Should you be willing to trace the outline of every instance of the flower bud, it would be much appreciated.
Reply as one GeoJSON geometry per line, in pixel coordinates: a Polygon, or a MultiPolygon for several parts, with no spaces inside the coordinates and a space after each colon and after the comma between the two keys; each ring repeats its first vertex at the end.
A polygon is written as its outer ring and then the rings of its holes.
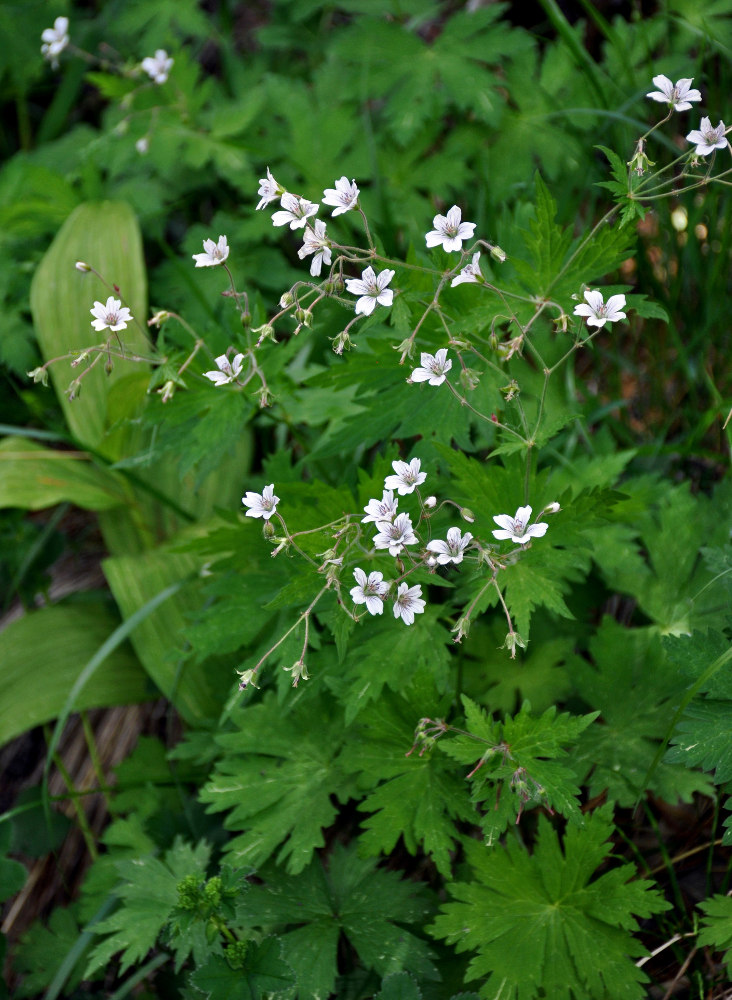
{"type": "Polygon", "coordinates": [[[77,367],[88,359],[90,351],[86,350],[79,353],[79,355],[69,364],[73,368],[77,367]]]}
{"type": "Polygon", "coordinates": [[[499,262],[503,263],[508,258],[505,252],[497,245],[490,245],[490,253],[493,258],[499,262]]]}
{"type": "Polygon", "coordinates": [[[82,273],[86,273],[92,271],[91,266],[82,261],[75,261],[75,268],[82,273]]]}
{"type": "Polygon", "coordinates": [[[248,329],[251,324],[251,316],[249,312],[245,311],[241,312],[240,320],[241,324],[244,329],[248,329]]]}
{"type": "Polygon", "coordinates": [[[437,501],[435,496],[428,496],[423,502],[424,507],[429,508],[435,508],[437,501]]]}
{"type": "Polygon", "coordinates": [[[168,311],[160,310],[154,314],[152,318],[147,321],[148,328],[154,326],[159,328],[163,323],[169,319],[171,314],[168,311]]]}
{"type": "Polygon", "coordinates": [[[469,523],[473,523],[475,520],[475,516],[471,509],[464,507],[460,509],[460,514],[463,519],[469,523]]]}
{"type": "Polygon", "coordinates": [[[309,328],[312,327],[312,311],[307,309],[298,308],[295,313],[296,319],[303,325],[309,328]]]}
{"type": "Polygon", "coordinates": [[[559,502],[552,502],[544,507],[542,513],[557,513],[561,508],[559,502]]]}
{"type": "Polygon", "coordinates": [[[268,539],[274,538],[275,533],[275,529],[273,524],[269,520],[265,520],[263,524],[263,538],[268,539]]]}
{"type": "Polygon", "coordinates": [[[149,147],[149,140],[147,136],[143,136],[135,142],[135,146],[136,150],[140,155],[144,155],[148,153],[149,147]]]}
{"type": "Polygon", "coordinates": [[[280,304],[281,309],[285,309],[292,305],[295,301],[295,299],[291,292],[286,292],[281,296],[279,305],[280,304]]]}

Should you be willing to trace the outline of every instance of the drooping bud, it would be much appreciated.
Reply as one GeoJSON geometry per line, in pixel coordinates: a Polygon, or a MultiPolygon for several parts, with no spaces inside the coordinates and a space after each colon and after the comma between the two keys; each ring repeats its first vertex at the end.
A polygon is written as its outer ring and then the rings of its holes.
{"type": "Polygon", "coordinates": [[[472,510],[466,507],[460,508],[460,514],[463,519],[469,523],[473,523],[475,520],[475,515],[472,510]]]}

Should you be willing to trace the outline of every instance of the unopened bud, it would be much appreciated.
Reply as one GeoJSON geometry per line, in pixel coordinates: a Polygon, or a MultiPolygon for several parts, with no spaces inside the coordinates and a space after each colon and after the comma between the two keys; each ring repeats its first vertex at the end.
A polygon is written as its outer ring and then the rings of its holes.
{"type": "Polygon", "coordinates": [[[559,502],[553,502],[544,507],[542,513],[551,513],[551,514],[559,512],[561,508],[559,502]]]}
{"type": "Polygon", "coordinates": [[[82,351],[70,364],[73,369],[77,367],[88,359],[90,351],[82,351]]]}
{"type": "Polygon", "coordinates": [[[300,324],[309,328],[312,327],[312,310],[298,308],[295,313],[295,315],[300,324]]]}
{"type": "Polygon", "coordinates": [[[244,329],[248,329],[251,324],[251,316],[249,312],[243,311],[240,317],[241,324],[244,329]]]}
{"type": "Polygon", "coordinates": [[[424,507],[429,508],[435,508],[437,501],[435,496],[428,496],[423,502],[424,507]]]}
{"type": "Polygon", "coordinates": [[[473,523],[475,520],[475,516],[471,509],[464,507],[460,509],[460,514],[463,519],[469,523],[473,523]]]}
{"type": "Polygon", "coordinates": [[[75,261],[75,268],[82,273],[86,273],[92,271],[91,266],[82,261],[75,261]]]}
{"type": "Polygon", "coordinates": [[[105,363],[104,369],[107,375],[111,374],[114,366],[111,356],[107,356],[105,363]]]}
{"type": "Polygon", "coordinates": [[[493,258],[499,262],[503,263],[508,258],[505,252],[497,245],[490,245],[490,253],[493,258]]]}
{"type": "Polygon", "coordinates": [[[295,303],[295,299],[291,292],[286,292],[281,296],[279,306],[283,309],[287,308],[295,303]]]}
{"type": "Polygon", "coordinates": [[[275,533],[275,529],[273,524],[269,520],[265,520],[263,524],[263,535],[265,539],[270,539],[274,537],[275,533]]]}

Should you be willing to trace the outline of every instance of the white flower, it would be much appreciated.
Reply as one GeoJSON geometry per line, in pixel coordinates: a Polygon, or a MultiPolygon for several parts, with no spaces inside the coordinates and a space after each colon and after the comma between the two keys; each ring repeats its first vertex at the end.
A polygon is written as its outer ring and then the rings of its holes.
{"type": "Polygon", "coordinates": [[[95,318],[91,323],[95,330],[101,331],[107,328],[114,332],[125,329],[132,318],[129,308],[121,306],[121,300],[109,296],[105,305],[98,301],[94,301],[94,307],[89,311],[95,318]]]}
{"type": "Polygon", "coordinates": [[[461,251],[463,241],[473,237],[475,227],[474,223],[461,222],[461,210],[458,206],[454,206],[448,211],[447,216],[436,215],[433,220],[434,230],[427,233],[425,238],[427,247],[432,248],[441,244],[446,252],[461,251]]]}
{"type": "Polygon", "coordinates": [[[374,547],[378,549],[388,549],[391,556],[397,556],[405,545],[417,544],[418,540],[413,531],[411,520],[406,513],[398,514],[393,523],[386,521],[377,522],[377,526],[380,530],[373,540],[374,547]]]}
{"type": "Polygon", "coordinates": [[[165,83],[167,79],[174,62],[173,58],[169,57],[164,49],[158,49],[155,53],[154,57],[147,57],[142,60],[141,67],[156,84],[160,85],[165,83]]]}
{"type": "Polygon", "coordinates": [[[447,533],[447,541],[439,540],[430,541],[427,545],[427,549],[436,554],[436,559],[439,564],[444,565],[451,561],[455,564],[462,562],[465,549],[473,538],[469,531],[462,535],[460,529],[452,526],[447,533]]]}
{"type": "Polygon", "coordinates": [[[414,614],[424,613],[425,602],[421,597],[422,590],[420,584],[409,588],[406,582],[402,582],[399,586],[396,599],[393,607],[394,617],[397,618],[401,617],[406,625],[411,625],[414,621],[414,614]]]}
{"type": "Polygon", "coordinates": [[[479,261],[481,255],[479,251],[473,254],[471,263],[465,265],[457,276],[452,279],[451,283],[451,287],[455,287],[463,283],[473,283],[484,280],[480,268],[479,261]]]}
{"type": "Polygon", "coordinates": [[[445,382],[446,374],[452,367],[452,360],[447,360],[447,350],[443,348],[437,351],[435,355],[424,352],[421,353],[421,366],[415,369],[411,374],[410,381],[415,382],[421,382],[428,381],[429,385],[437,386],[445,382]]]}
{"type": "Polygon", "coordinates": [[[533,537],[542,537],[546,532],[548,524],[543,522],[528,526],[532,511],[530,506],[519,507],[514,518],[504,514],[493,516],[494,522],[498,524],[501,530],[493,530],[493,536],[497,539],[509,539],[518,544],[526,544],[533,537]]]}
{"type": "Polygon", "coordinates": [[[261,199],[256,206],[256,210],[263,209],[273,201],[285,193],[284,188],[282,188],[271,174],[269,167],[266,167],[267,177],[259,180],[259,188],[258,193],[261,199]]]}
{"type": "Polygon", "coordinates": [[[614,322],[626,318],[626,313],[619,311],[626,306],[626,297],[622,294],[612,295],[605,304],[601,291],[587,289],[584,294],[586,302],[575,307],[573,315],[587,317],[588,326],[602,327],[608,322],[614,322]]]}
{"type": "Polygon", "coordinates": [[[387,307],[392,305],[394,291],[386,287],[394,277],[395,271],[386,269],[377,275],[370,265],[363,271],[361,279],[346,279],[346,287],[349,293],[359,296],[355,308],[355,314],[371,315],[377,303],[387,307]]]}
{"type": "Polygon", "coordinates": [[[196,268],[214,266],[221,264],[228,258],[230,250],[226,235],[220,235],[217,243],[210,239],[203,240],[204,253],[192,255],[196,268]]]}
{"type": "Polygon", "coordinates": [[[368,577],[362,569],[356,568],[353,575],[358,585],[349,591],[354,604],[365,604],[368,612],[372,615],[383,613],[383,600],[389,589],[389,584],[383,581],[383,574],[379,572],[371,572],[368,577]]]}
{"type": "Polygon", "coordinates": [[[70,39],[68,32],[69,22],[68,18],[61,16],[55,19],[53,28],[44,29],[41,36],[42,40],[41,52],[44,58],[48,60],[54,69],[58,67],[58,55],[68,46],[70,39]]]}
{"type": "Polygon", "coordinates": [[[329,242],[325,235],[326,225],[323,221],[316,219],[313,227],[306,225],[303,237],[303,247],[298,251],[298,255],[301,260],[311,254],[315,254],[311,263],[310,272],[311,276],[320,276],[322,264],[330,265],[332,257],[329,242]]]}
{"type": "Polygon", "coordinates": [[[646,96],[656,101],[665,103],[677,111],[689,110],[692,106],[690,102],[701,101],[702,97],[699,90],[690,88],[693,78],[685,78],[678,80],[675,85],[666,75],[659,75],[653,78],[654,85],[660,89],[657,91],[649,92],[646,96]]]}
{"type": "Polygon", "coordinates": [[[356,205],[359,194],[359,189],[356,185],[355,180],[350,183],[345,175],[335,182],[335,188],[324,190],[323,204],[330,206],[335,206],[332,216],[334,217],[353,209],[356,205]]]}
{"type": "Polygon", "coordinates": [[[362,518],[361,523],[367,523],[372,522],[377,524],[381,521],[392,521],[396,515],[398,504],[398,500],[394,500],[394,495],[392,490],[384,490],[382,500],[370,499],[364,510],[366,517],[362,518]]]}
{"type": "Polygon", "coordinates": [[[412,493],[416,487],[422,484],[426,478],[426,473],[420,471],[421,463],[420,458],[414,458],[408,463],[397,460],[391,463],[396,475],[386,476],[384,486],[386,490],[397,490],[398,494],[402,496],[412,493]]]}
{"type": "Polygon", "coordinates": [[[149,147],[149,140],[147,136],[143,136],[136,141],[135,144],[136,151],[141,155],[147,154],[149,147]]]}
{"type": "Polygon", "coordinates": [[[281,210],[273,213],[272,220],[275,227],[288,224],[292,230],[304,227],[308,218],[316,214],[318,209],[318,205],[285,191],[280,200],[281,210]]]}
{"type": "Polygon", "coordinates": [[[266,520],[272,517],[276,512],[276,506],[279,502],[279,497],[273,495],[274,483],[265,487],[261,495],[253,492],[247,492],[241,503],[252,509],[247,510],[246,516],[251,516],[256,518],[261,517],[266,520]]]}
{"type": "Polygon", "coordinates": [[[429,496],[424,500],[423,505],[426,508],[435,508],[437,501],[435,496],[429,496]]]}
{"type": "Polygon", "coordinates": [[[217,386],[227,384],[236,380],[242,369],[244,355],[240,353],[230,362],[226,355],[219,356],[215,360],[218,370],[203,373],[205,377],[209,379],[217,386]]]}
{"type": "Polygon", "coordinates": [[[718,125],[715,129],[711,125],[710,118],[705,117],[701,119],[700,129],[691,131],[686,137],[688,141],[696,143],[695,154],[704,156],[708,155],[716,149],[720,149],[726,147],[728,143],[725,134],[725,127],[724,122],[720,120],[718,125]]]}

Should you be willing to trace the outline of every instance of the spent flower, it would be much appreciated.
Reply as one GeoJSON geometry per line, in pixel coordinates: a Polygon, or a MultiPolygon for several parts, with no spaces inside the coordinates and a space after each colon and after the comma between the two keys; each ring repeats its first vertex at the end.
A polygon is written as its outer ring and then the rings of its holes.
{"type": "Polygon", "coordinates": [[[394,617],[397,618],[401,617],[405,624],[409,625],[413,624],[415,614],[419,614],[424,612],[425,602],[421,597],[422,590],[420,585],[416,585],[410,588],[406,582],[402,582],[399,586],[393,609],[394,617]]]}
{"type": "Polygon", "coordinates": [[[104,304],[96,300],[90,312],[95,318],[90,322],[96,331],[100,331],[109,328],[113,333],[124,329],[133,318],[128,307],[122,307],[120,300],[110,296],[104,304]]]}
{"type": "Polygon", "coordinates": [[[625,295],[617,294],[610,297],[606,304],[600,291],[587,289],[584,294],[585,302],[575,307],[574,315],[586,317],[588,326],[595,326],[599,328],[610,322],[615,322],[626,318],[626,314],[621,311],[626,305],[625,295]]]}
{"type": "Polygon", "coordinates": [[[156,84],[161,85],[167,81],[169,73],[173,65],[174,61],[172,57],[168,57],[167,52],[162,49],[157,49],[153,57],[145,57],[141,63],[141,68],[156,84]]]}
{"type": "Polygon", "coordinates": [[[392,467],[396,474],[385,477],[384,490],[396,490],[400,496],[411,494],[417,486],[421,485],[426,479],[426,473],[420,471],[421,463],[420,458],[414,458],[408,463],[397,460],[392,462],[392,467]]]}
{"type": "Polygon", "coordinates": [[[493,517],[494,522],[499,525],[499,529],[491,532],[496,539],[509,539],[515,543],[523,545],[529,542],[532,537],[543,537],[547,530],[548,524],[544,522],[528,525],[532,512],[531,506],[519,507],[513,519],[504,513],[493,517]]]}
{"type": "Polygon", "coordinates": [[[280,498],[274,495],[274,483],[264,487],[262,494],[258,494],[253,492],[247,492],[242,499],[242,503],[249,508],[245,515],[257,518],[261,517],[267,520],[273,516],[276,512],[276,508],[280,498]]]}
{"type": "Polygon", "coordinates": [[[688,141],[696,144],[695,154],[705,156],[714,152],[714,150],[724,148],[729,144],[725,134],[726,130],[724,123],[721,119],[716,127],[712,127],[710,117],[702,117],[699,130],[692,130],[686,137],[688,141]]]}
{"type": "Polygon", "coordinates": [[[334,217],[344,213],[356,207],[359,194],[359,190],[354,181],[349,182],[345,175],[335,182],[335,188],[328,189],[324,190],[323,204],[335,207],[331,215],[334,217]]]}
{"type": "Polygon", "coordinates": [[[216,358],[215,361],[218,370],[205,372],[202,374],[217,386],[228,384],[236,380],[241,372],[243,364],[244,354],[238,353],[230,362],[226,355],[222,355],[216,358]]]}
{"type": "Polygon", "coordinates": [[[674,83],[663,74],[653,77],[653,84],[660,89],[645,94],[647,97],[659,102],[665,103],[675,111],[689,110],[692,106],[691,102],[701,101],[702,96],[699,90],[690,88],[693,78],[683,78],[674,83]]]}
{"type": "Polygon", "coordinates": [[[220,235],[217,243],[210,239],[203,240],[204,253],[192,255],[196,268],[215,266],[222,264],[228,257],[230,251],[226,235],[220,235]]]}
{"type": "Polygon", "coordinates": [[[433,355],[426,352],[421,352],[421,365],[412,371],[410,382],[421,382],[428,381],[428,385],[438,386],[445,381],[446,373],[452,368],[452,360],[447,360],[447,350],[443,348],[439,350],[433,355]]]}
{"type": "Polygon", "coordinates": [[[433,220],[434,230],[427,233],[425,237],[427,247],[430,248],[442,245],[446,252],[461,251],[463,241],[473,238],[475,223],[461,222],[461,209],[457,206],[452,206],[446,216],[437,214],[433,220]]]}
{"type": "Polygon", "coordinates": [[[349,591],[354,604],[365,604],[367,610],[371,615],[382,614],[383,610],[383,601],[389,589],[389,583],[383,580],[383,574],[377,571],[371,572],[367,577],[365,572],[360,568],[356,568],[353,575],[358,585],[349,591]]]}
{"type": "Polygon", "coordinates": [[[356,314],[370,315],[374,310],[376,305],[380,304],[387,307],[392,305],[394,290],[387,288],[395,274],[394,270],[385,269],[377,275],[370,265],[363,271],[361,279],[346,279],[346,287],[349,293],[359,296],[355,308],[356,314]]]}

